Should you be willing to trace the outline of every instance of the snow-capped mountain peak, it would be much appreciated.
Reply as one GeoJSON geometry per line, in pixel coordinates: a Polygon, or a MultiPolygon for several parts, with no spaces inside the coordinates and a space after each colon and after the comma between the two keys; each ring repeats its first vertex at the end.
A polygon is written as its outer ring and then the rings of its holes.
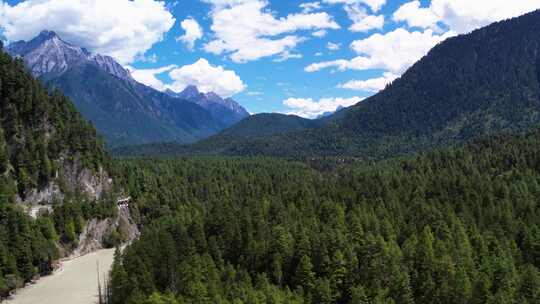
{"type": "Polygon", "coordinates": [[[11,55],[22,57],[27,65],[35,76],[39,77],[48,74],[60,75],[72,67],[77,65],[90,63],[98,66],[109,73],[120,78],[130,80],[132,79],[130,73],[125,69],[111,57],[97,54],[93,54],[84,48],[73,45],[63,40],[54,31],[42,31],[39,35],[29,41],[18,41],[7,46],[7,50],[11,55]]]}

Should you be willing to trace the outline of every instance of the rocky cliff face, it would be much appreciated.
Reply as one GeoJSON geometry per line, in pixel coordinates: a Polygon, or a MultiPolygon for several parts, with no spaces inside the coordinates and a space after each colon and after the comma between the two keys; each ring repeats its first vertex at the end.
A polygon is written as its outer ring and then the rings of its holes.
{"type": "Polygon", "coordinates": [[[17,197],[18,202],[29,206],[44,205],[51,205],[55,199],[62,200],[64,196],[63,192],[68,191],[72,192],[79,191],[87,195],[90,200],[95,201],[100,199],[104,193],[112,189],[113,180],[105,170],[101,167],[96,171],[83,167],[82,163],[78,157],[71,161],[60,159],[60,169],[56,172],[55,177],[46,187],[39,189],[32,189],[26,192],[23,197],[17,197]]]}
{"type": "Polygon", "coordinates": [[[120,205],[118,208],[118,216],[115,218],[110,218],[102,220],[93,219],[87,222],[79,238],[79,245],[70,255],[71,258],[78,257],[97,250],[103,249],[107,238],[110,237],[111,233],[117,233],[124,244],[128,244],[139,237],[140,233],[139,229],[132,219],[128,205],[120,205]]]}

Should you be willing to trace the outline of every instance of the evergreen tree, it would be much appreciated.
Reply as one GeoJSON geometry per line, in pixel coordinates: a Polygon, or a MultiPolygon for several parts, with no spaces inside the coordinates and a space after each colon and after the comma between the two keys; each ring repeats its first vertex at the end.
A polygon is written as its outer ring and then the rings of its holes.
{"type": "Polygon", "coordinates": [[[2,174],[7,170],[9,162],[9,157],[3,131],[1,127],[0,128],[0,174],[2,174]]]}
{"type": "Polygon", "coordinates": [[[296,269],[295,278],[295,283],[296,287],[300,287],[304,289],[302,290],[308,294],[310,294],[314,290],[315,284],[315,274],[313,271],[313,266],[310,257],[306,255],[302,256],[296,269]]]}

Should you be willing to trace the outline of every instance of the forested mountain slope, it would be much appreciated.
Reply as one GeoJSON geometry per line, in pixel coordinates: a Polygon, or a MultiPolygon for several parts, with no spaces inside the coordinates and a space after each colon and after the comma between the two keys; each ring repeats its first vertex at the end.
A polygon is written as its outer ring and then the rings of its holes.
{"type": "Polygon", "coordinates": [[[274,113],[253,114],[219,133],[208,138],[193,146],[189,146],[176,143],[161,143],[118,147],[111,150],[112,154],[118,156],[169,156],[185,154],[189,154],[206,153],[211,150],[215,153],[221,148],[225,149],[237,143],[243,143],[247,139],[256,139],[262,137],[304,130],[321,126],[328,122],[326,120],[312,120],[293,115],[289,115],[274,113]]]}
{"type": "Polygon", "coordinates": [[[114,147],[125,145],[167,141],[182,142],[192,142],[215,133],[220,129],[209,113],[196,104],[175,98],[147,87],[136,82],[120,79],[100,69],[92,64],[84,64],[72,67],[59,76],[51,77],[42,77],[48,86],[59,89],[71,98],[78,109],[98,127],[102,135],[108,139],[109,146],[114,147]]]}
{"type": "Polygon", "coordinates": [[[234,137],[253,138],[302,130],[314,127],[321,123],[317,120],[312,120],[293,115],[289,115],[274,113],[264,113],[251,116],[223,131],[217,136],[230,137],[234,137]]]}
{"type": "Polygon", "coordinates": [[[78,167],[98,171],[109,165],[109,159],[104,149],[102,140],[98,137],[93,126],[78,113],[71,102],[57,91],[49,94],[38,80],[34,79],[32,75],[27,72],[22,60],[14,60],[0,49],[1,63],[1,79],[0,122],[2,154],[0,165],[5,176],[11,177],[14,182],[14,192],[24,199],[29,190],[46,187],[57,175],[57,171],[61,171],[63,166],[79,163],[78,167]]]}
{"type": "Polygon", "coordinates": [[[408,158],[393,159],[377,163],[351,163],[321,173],[304,164],[263,158],[259,159],[212,158],[155,160],[149,159],[123,160],[120,167],[125,183],[138,202],[139,220],[147,226],[141,237],[117,257],[111,277],[111,303],[352,303],[537,303],[540,296],[540,234],[538,197],[540,193],[540,130],[523,137],[501,136],[476,141],[461,149],[436,151],[408,158]]]}
{"type": "Polygon", "coordinates": [[[504,131],[524,131],[540,123],[540,10],[520,17],[496,23],[468,34],[450,38],[435,47],[400,78],[396,80],[384,90],[372,97],[338,113],[328,126],[287,134],[236,141],[225,144],[218,140],[208,139],[192,146],[193,152],[251,155],[303,156],[322,155],[349,155],[373,157],[381,157],[464,142],[474,137],[504,131]]]}
{"type": "Polygon", "coordinates": [[[113,217],[116,212],[116,203],[110,195],[112,184],[109,178],[110,160],[94,128],[75,109],[70,100],[57,92],[49,93],[28,71],[21,59],[15,60],[5,53],[0,44],[0,299],[8,295],[11,290],[22,286],[36,277],[50,272],[56,260],[77,246],[78,236],[82,231],[86,219],[113,217]],[[45,203],[54,210],[53,214],[46,213],[33,220],[26,214],[27,204],[45,203]]]}

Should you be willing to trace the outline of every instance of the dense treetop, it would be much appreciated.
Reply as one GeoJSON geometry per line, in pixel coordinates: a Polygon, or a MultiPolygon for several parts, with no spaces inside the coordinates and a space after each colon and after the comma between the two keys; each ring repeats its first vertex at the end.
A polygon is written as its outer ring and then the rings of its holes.
{"type": "Polygon", "coordinates": [[[537,303],[540,298],[539,244],[540,240],[538,196],[540,192],[540,130],[523,137],[503,136],[478,140],[464,148],[437,151],[375,163],[353,162],[342,166],[340,158],[327,167],[324,161],[312,160],[311,165],[266,158],[241,159],[237,158],[134,159],[121,161],[118,174],[123,175],[125,187],[133,194],[138,221],[146,226],[141,238],[117,257],[112,274],[112,303],[537,303]]]}

